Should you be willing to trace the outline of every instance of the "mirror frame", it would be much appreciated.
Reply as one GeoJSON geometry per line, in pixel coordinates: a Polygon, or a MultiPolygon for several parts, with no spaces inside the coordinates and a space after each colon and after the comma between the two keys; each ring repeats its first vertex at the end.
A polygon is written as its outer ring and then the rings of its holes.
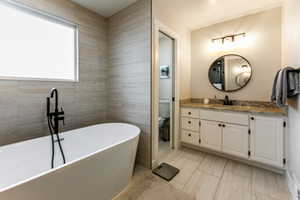
{"type": "Polygon", "coordinates": [[[219,91],[227,93],[235,92],[240,90],[247,86],[252,78],[253,72],[253,68],[250,62],[244,57],[240,55],[236,54],[227,54],[225,55],[224,55],[214,60],[210,66],[208,70],[208,78],[209,82],[213,88],[217,89],[219,91]],[[249,79],[245,84],[245,85],[237,89],[233,90],[226,91],[222,90],[221,90],[213,85],[211,82],[209,76],[210,78],[210,70],[214,63],[218,60],[227,56],[237,56],[245,60],[249,65],[251,69],[251,73],[249,79]]]}

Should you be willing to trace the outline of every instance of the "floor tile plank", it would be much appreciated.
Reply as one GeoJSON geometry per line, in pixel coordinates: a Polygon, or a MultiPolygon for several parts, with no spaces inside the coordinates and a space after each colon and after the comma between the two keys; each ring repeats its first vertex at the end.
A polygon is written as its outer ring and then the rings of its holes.
{"type": "Polygon", "coordinates": [[[203,172],[199,172],[197,170],[189,181],[185,186],[183,190],[185,192],[195,198],[195,200],[213,200],[217,189],[218,184],[220,180],[220,179],[215,176],[210,175],[203,172]]]}
{"type": "Polygon", "coordinates": [[[263,169],[253,168],[253,175],[252,179],[253,183],[253,193],[257,196],[263,196],[263,195],[271,197],[275,199],[282,200],[288,200],[290,199],[290,195],[289,193],[287,184],[283,175],[277,174],[274,173],[263,169]]]}
{"type": "Polygon", "coordinates": [[[227,160],[223,158],[212,155],[206,155],[203,161],[197,170],[201,172],[205,172],[206,173],[214,176],[221,177],[223,173],[227,160]]]}
{"type": "Polygon", "coordinates": [[[177,186],[178,184],[183,186],[187,183],[194,173],[199,165],[200,165],[201,160],[192,160],[188,158],[183,154],[182,154],[179,159],[175,161],[170,163],[172,165],[180,170],[179,174],[171,181],[171,183],[176,182],[177,186]]]}
{"type": "Polygon", "coordinates": [[[286,181],[284,176],[265,170],[250,166],[234,161],[188,149],[173,150],[164,157],[164,162],[171,164],[180,169],[180,172],[172,181],[168,182],[153,174],[151,170],[137,166],[132,180],[127,189],[114,200],[290,200],[290,195],[286,181]]]}
{"type": "Polygon", "coordinates": [[[229,160],[227,163],[224,171],[227,172],[229,172],[235,175],[239,176],[248,177],[252,177],[252,167],[248,165],[234,161],[229,160]]]}
{"type": "Polygon", "coordinates": [[[252,183],[251,176],[247,177],[248,176],[235,175],[237,174],[232,171],[225,171],[222,177],[216,193],[216,200],[251,200],[252,196],[252,183]]]}

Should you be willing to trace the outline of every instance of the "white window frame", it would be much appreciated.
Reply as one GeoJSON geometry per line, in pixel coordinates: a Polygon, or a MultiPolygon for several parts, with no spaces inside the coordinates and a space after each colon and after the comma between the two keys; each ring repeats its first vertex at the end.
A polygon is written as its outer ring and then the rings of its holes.
{"type": "Polygon", "coordinates": [[[78,24],[60,17],[35,8],[30,7],[21,3],[14,2],[13,0],[0,0],[0,4],[10,7],[40,18],[59,24],[73,28],[74,28],[75,37],[74,45],[75,43],[74,60],[75,58],[74,65],[74,76],[73,80],[69,79],[65,79],[45,78],[40,78],[20,77],[0,76],[0,80],[18,80],[39,81],[44,81],[65,82],[79,82],[79,26],[78,24]]]}

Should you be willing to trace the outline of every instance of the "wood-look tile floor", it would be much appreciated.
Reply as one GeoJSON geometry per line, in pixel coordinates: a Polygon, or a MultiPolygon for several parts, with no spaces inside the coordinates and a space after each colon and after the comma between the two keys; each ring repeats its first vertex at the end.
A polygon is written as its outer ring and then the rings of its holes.
{"type": "Polygon", "coordinates": [[[283,175],[278,174],[219,157],[187,149],[180,149],[182,150],[173,151],[166,155],[161,161],[169,163],[180,169],[180,173],[171,181],[167,182],[160,178],[152,174],[150,170],[138,166],[135,171],[134,176],[128,188],[119,195],[115,200],[290,200],[290,196],[287,184],[283,175]]]}

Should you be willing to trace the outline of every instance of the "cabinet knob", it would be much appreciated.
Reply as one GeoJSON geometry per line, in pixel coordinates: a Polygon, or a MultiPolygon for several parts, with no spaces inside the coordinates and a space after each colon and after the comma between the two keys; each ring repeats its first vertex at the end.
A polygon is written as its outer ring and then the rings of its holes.
{"type": "Polygon", "coordinates": [[[223,124],[218,124],[219,127],[223,126],[221,125],[223,124]]]}
{"type": "Polygon", "coordinates": [[[221,126],[226,127],[226,125],[224,124],[221,126]]]}
{"type": "Polygon", "coordinates": [[[189,115],[191,115],[191,112],[188,112],[189,115]]]}
{"type": "Polygon", "coordinates": [[[191,134],[188,134],[189,137],[191,137],[191,134]]]}
{"type": "Polygon", "coordinates": [[[254,117],[249,118],[252,120],[254,120],[254,117]]]}
{"type": "Polygon", "coordinates": [[[191,121],[188,121],[189,124],[191,124],[191,121]]]}

